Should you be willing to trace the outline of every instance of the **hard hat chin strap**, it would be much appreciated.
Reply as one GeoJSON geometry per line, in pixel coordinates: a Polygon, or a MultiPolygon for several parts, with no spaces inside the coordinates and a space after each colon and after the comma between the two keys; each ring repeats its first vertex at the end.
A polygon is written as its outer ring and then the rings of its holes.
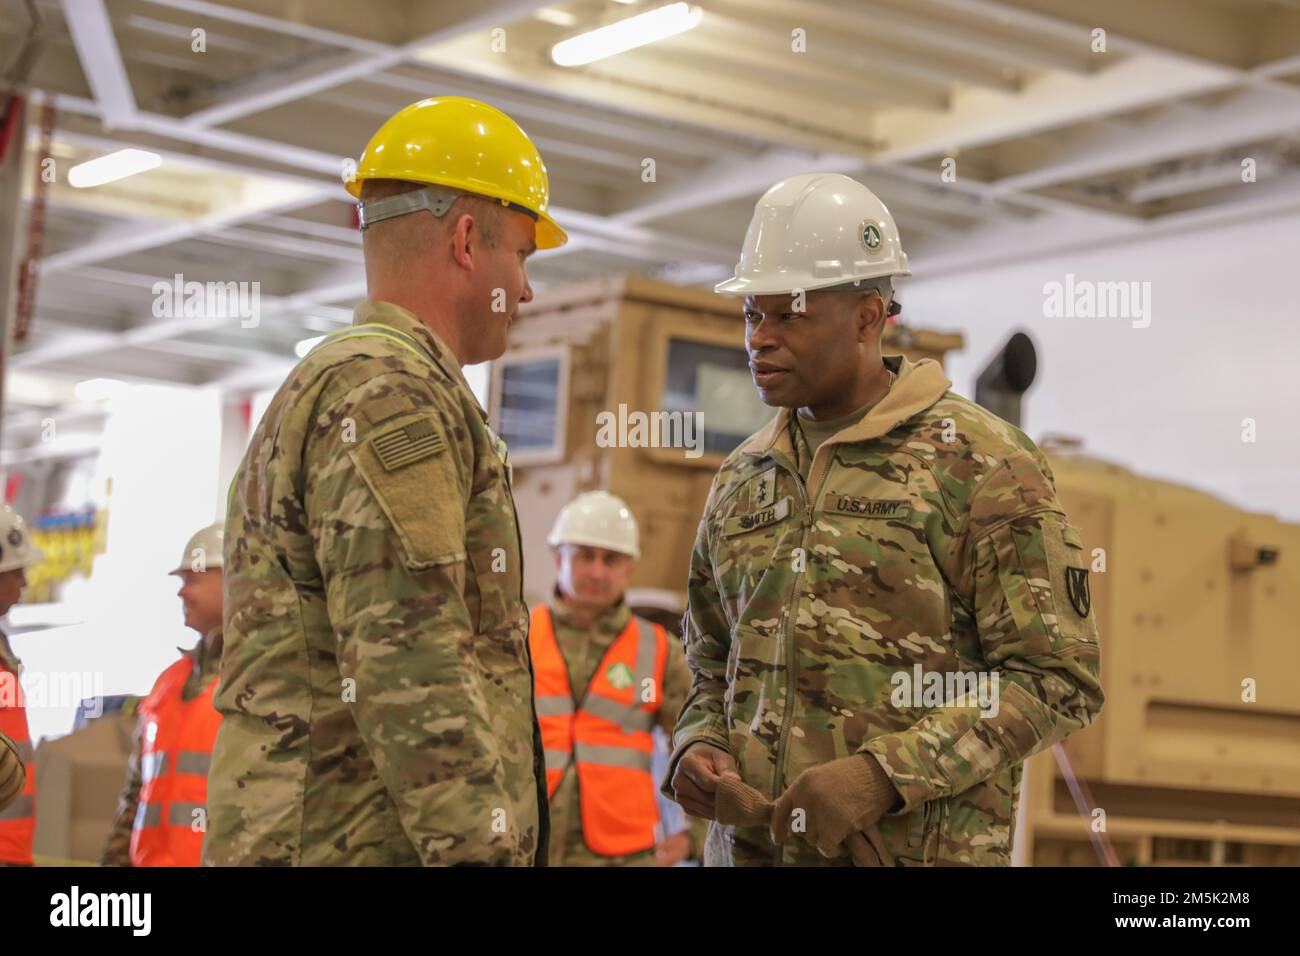
{"type": "MultiPolygon", "coordinates": [[[[457,198],[463,195],[473,195],[464,191],[437,185],[428,185],[418,189],[385,198],[357,204],[360,228],[363,232],[374,223],[420,211],[427,211],[439,218],[445,215],[457,198]]],[[[502,199],[482,197],[528,216],[536,221],[539,217],[535,212],[519,204],[502,199]]]]}

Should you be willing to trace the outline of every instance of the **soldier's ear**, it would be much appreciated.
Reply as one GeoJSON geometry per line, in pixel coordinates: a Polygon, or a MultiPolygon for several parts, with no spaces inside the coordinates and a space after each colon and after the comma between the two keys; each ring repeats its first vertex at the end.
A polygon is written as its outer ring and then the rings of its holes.
{"type": "Polygon", "coordinates": [[[885,304],[879,293],[860,296],[857,303],[858,332],[860,341],[866,343],[877,340],[884,323],[886,308],[885,304]]]}

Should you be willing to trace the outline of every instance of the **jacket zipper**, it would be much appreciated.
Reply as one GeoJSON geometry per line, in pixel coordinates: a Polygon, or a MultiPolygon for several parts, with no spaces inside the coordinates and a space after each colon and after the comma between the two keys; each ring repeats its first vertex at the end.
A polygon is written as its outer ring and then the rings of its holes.
{"type": "MultiPolygon", "coordinates": [[[[809,482],[806,486],[797,470],[789,468],[784,462],[774,458],[792,474],[803,499],[803,527],[799,548],[803,555],[802,569],[796,575],[793,588],[786,603],[787,619],[784,638],[787,675],[786,701],[783,710],[781,733],[778,740],[774,771],[772,799],[777,800],[783,790],[785,751],[790,730],[791,716],[796,686],[797,659],[793,640],[798,608],[802,601],[801,588],[809,561],[806,545],[812,526],[817,501],[820,497],[820,489],[811,481],[818,473],[821,447],[825,447],[825,442],[814,455],[812,468],[809,473],[809,482]],[[814,488],[813,496],[810,501],[809,488],[814,488]]],[[[777,845],[774,852],[774,866],[782,864],[783,846],[777,845]]]]}

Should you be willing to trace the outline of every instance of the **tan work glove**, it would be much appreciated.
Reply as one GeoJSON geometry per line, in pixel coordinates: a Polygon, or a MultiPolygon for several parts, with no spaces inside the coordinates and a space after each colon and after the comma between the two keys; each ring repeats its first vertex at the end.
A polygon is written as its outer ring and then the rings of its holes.
{"type": "Polygon", "coordinates": [[[856,754],[806,770],[798,776],[774,805],[770,830],[772,839],[776,844],[785,844],[798,835],[817,848],[822,855],[829,858],[844,855],[847,837],[871,829],[879,818],[901,799],[888,776],[872,755],[856,754]],[[802,810],[803,832],[796,833],[792,828],[797,810],[802,810]]]}
{"type": "MultiPolygon", "coordinates": [[[[744,783],[739,778],[723,777],[718,785],[715,799],[716,819],[719,824],[744,827],[770,827],[774,806],[760,791],[744,783]]],[[[845,846],[851,856],[855,866],[894,866],[893,858],[885,848],[884,839],[874,823],[860,832],[850,833],[845,840],[845,846]]]]}
{"type": "Polygon", "coordinates": [[[16,744],[0,732],[0,812],[9,807],[21,793],[25,785],[25,767],[19,756],[16,744]]]}

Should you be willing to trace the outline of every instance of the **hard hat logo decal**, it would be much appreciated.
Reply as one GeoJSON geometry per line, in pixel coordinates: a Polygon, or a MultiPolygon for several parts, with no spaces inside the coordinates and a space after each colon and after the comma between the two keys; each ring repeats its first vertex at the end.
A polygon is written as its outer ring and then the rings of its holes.
{"type": "Polygon", "coordinates": [[[617,689],[622,690],[631,686],[633,682],[633,676],[626,664],[620,662],[608,668],[605,675],[608,682],[617,689]]]}
{"type": "Polygon", "coordinates": [[[864,245],[868,250],[875,251],[881,246],[882,240],[879,228],[874,223],[868,222],[863,224],[862,233],[862,241],[864,245]]]}

